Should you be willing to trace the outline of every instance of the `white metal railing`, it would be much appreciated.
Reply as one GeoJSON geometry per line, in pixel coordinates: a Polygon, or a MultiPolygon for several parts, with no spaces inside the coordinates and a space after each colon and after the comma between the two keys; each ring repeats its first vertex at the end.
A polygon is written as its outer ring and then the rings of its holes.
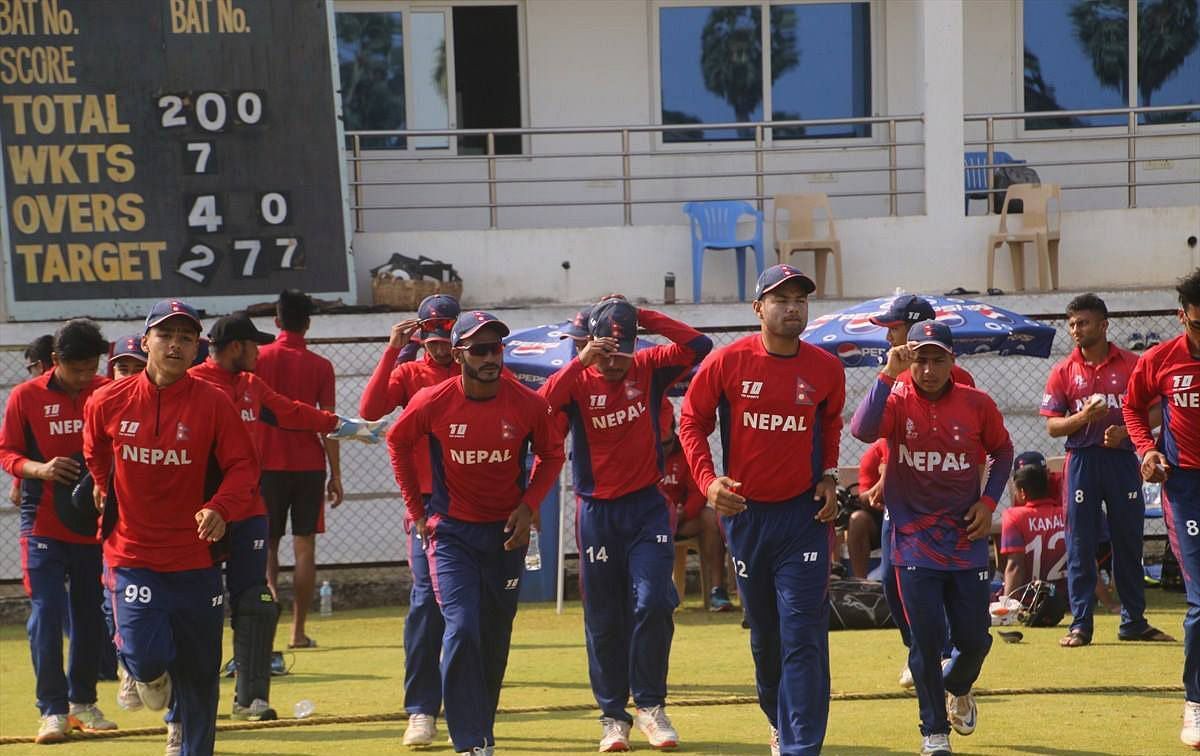
{"type": "Polygon", "coordinates": [[[632,225],[635,205],[676,204],[692,201],[737,199],[754,201],[761,211],[767,199],[765,180],[773,176],[795,176],[833,173],[887,174],[887,187],[828,194],[832,197],[888,197],[889,215],[897,215],[900,195],[923,195],[923,189],[900,189],[898,175],[904,171],[924,171],[924,164],[899,165],[898,148],[924,148],[923,140],[898,141],[898,124],[923,124],[922,114],[857,118],[723,123],[571,127],[370,131],[348,132],[351,192],[355,231],[363,231],[365,212],[393,210],[408,211],[489,209],[489,228],[498,228],[500,209],[527,207],[622,206],[624,225],[632,225]],[[387,187],[481,186],[487,186],[487,202],[368,204],[364,196],[368,189],[387,187]],[[731,196],[672,195],[635,198],[634,182],[670,180],[752,178],[755,186],[754,193],[731,196]],[[599,181],[620,182],[620,196],[607,199],[523,199],[519,193],[501,198],[500,187],[550,183],[575,184],[599,181]],[[409,179],[403,178],[365,179],[364,165],[373,164],[413,165],[432,162],[481,165],[481,175],[464,178],[409,179]],[[887,150],[887,166],[824,165],[816,167],[771,169],[767,161],[784,155],[887,150]],[[539,163],[570,159],[612,159],[612,171],[561,176],[499,176],[498,167],[509,162],[539,163]],[[458,155],[451,149],[444,151],[373,150],[363,141],[381,137],[406,138],[446,137],[452,145],[464,137],[484,138],[486,147],[483,155],[458,155]],[[635,172],[634,158],[680,159],[718,156],[746,156],[748,165],[744,169],[691,172],[635,172]],[[674,142],[665,148],[632,149],[631,138],[637,134],[659,135],[698,130],[736,130],[754,134],[741,145],[717,146],[712,142],[674,142]],[[785,139],[774,137],[775,130],[835,126],[884,125],[887,139],[869,138],[829,139],[785,139]],[[610,148],[571,152],[534,152],[534,138],[572,135],[614,139],[616,143],[610,148]],[[496,139],[505,136],[521,136],[528,151],[521,154],[496,154],[496,139]]]}
{"type": "Polygon", "coordinates": [[[1138,124],[1139,114],[1200,113],[1200,104],[1189,105],[1004,113],[969,114],[964,117],[965,124],[980,123],[985,124],[985,139],[965,140],[966,147],[985,147],[987,155],[987,165],[973,167],[985,169],[987,180],[987,212],[992,213],[991,195],[1004,191],[994,187],[994,169],[1005,164],[996,164],[994,156],[997,146],[1085,143],[1125,142],[1124,156],[1077,159],[1048,159],[1026,160],[1023,164],[1031,167],[1070,166],[1089,166],[1123,164],[1127,166],[1126,180],[1121,182],[1083,182],[1060,185],[1063,191],[1126,188],[1128,208],[1137,207],[1137,190],[1139,186],[1175,186],[1200,185],[1200,168],[1179,178],[1156,181],[1138,180],[1137,164],[1166,159],[1187,161],[1200,159],[1200,121],[1187,121],[1176,124],[1138,124]],[[1087,128],[1087,133],[1081,133],[1079,128],[1059,129],[1049,131],[1021,129],[1011,138],[996,138],[996,124],[1001,123],[1096,116],[1125,116],[1125,126],[1099,126],[1087,128]],[[1179,153],[1159,154],[1139,158],[1137,146],[1140,140],[1175,139],[1193,137],[1179,153]]]}

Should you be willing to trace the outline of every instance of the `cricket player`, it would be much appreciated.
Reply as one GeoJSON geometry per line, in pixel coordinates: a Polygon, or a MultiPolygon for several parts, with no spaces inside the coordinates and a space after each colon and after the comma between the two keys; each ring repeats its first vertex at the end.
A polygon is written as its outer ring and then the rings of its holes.
{"type": "Polygon", "coordinates": [[[853,416],[851,432],[867,444],[884,437],[889,440],[889,460],[884,476],[884,496],[892,521],[891,554],[901,604],[911,632],[909,663],[919,701],[923,756],[949,756],[949,732],[951,725],[960,735],[970,735],[976,727],[977,709],[971,690],[991,645],[989,605],[990,589],[987,542],[993,512],[1012,468],[1013,447],[999,410],[986,393],[952,381],[953,340],[949,327],[936,321],[922,321],[910,328],[908,345],[889,349],[887,364],[853,416]],[[954,652],[948,664],[941,664],[948,624],[954,652]],[[906,370],[912,374],[911,383],[898,383],[897,378],[906,370]],[[981,470],[987,465],[988,478],[981,496],[981,470]]]}
{"type": "Polygon", "coordinates": [[[416,393],[388,436],[389,451],[407,511],[424,546],[436,595],[445,623],[440,668],[447,726],[456,752],[470,756],[489,756],[495,751],[494,722],[511,639],[529,531],[534,512],[554,484],[565,457],[547,402],[503,370],[503,342],[509,327],[487,312],[470,311],[461,313],[451,331],[451,346],[462,375],[416,393]],[[417,459],[423,438],[428,443],[433,481],[428,503],[422,495],[417,459]],[[530,448],[537,456],[527,477],[526,457],[530,448]]]}
{"type": "Polygon", "coordinates": [[[816,289],[813,280],[788,264],[767,268],[758,279],[753,307],[761,325],[760,331],[713,353],[699,368],[684,399],[679,436],[696,482],[721,517],[750,631],[759,703],[770,724],[770,746],[773,754],[815,756],[821,752],[829,713],[828,585],[834,520],[837,513],[836,484],[845,387],[844,368],[834,355],[799,340],[808,316],[808,296],[816,289]],[[708,441],[720,416],[724,474],[717,474],[708,441]]]}
{"type": "Polygon", "coordinates": [[[581,583],[591,686],[601,712],[600,752],[627,751],[631,725],[636,724],[654,747],[676,747],[679,738],[664,708],[667,692],[667,672],[674,627],[673,613],[678,601],[673,581],[674,548],[670,508],[658,485],[663,475],[660,420],[666,390],[711,351],[712,341],[691,327],[653,310],[635,307],[622,298],[611,297],[594,306],[589,317],[590,339],[573,360],[549,378],[539,392],[554,410],[568,417],[572,436],[573,477],[579,507],[577,523],[581,556],[581,583]],[[636,351],[638,326],[668,338],[673,343],[636,351]],[[637,711],[634,718],[625,710],[631,694],[637,711]]]}
{"type": "Polygon", "coordinates": [[[1188,746],[1200,749],[1200,268],[1180,280],[1177,287],[1180,302],[1179,317],[1184,333],[1144,352],[1128,380],[1128,392],[1122,409],[1124,422],[1141,463],[1142,480],[1163,483],[1164,512],[1170,541],[1183,572],[1188,608],[1184,621],[1184,653],[1183,678],[1186,698],[1180,740],[1188,746]],[[1151,412],[1161,406],[1162,431],[1156,442],[1153,436],[1151,412]]]}

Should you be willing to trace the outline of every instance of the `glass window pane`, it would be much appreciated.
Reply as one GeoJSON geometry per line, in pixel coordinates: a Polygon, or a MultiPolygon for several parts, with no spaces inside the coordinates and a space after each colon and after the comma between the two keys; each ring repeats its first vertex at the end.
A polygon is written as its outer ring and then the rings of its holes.
{"type": "MultiPolygon", "coordinates": [[[[1193,104],[1200,103],[1200,2],[1196,0],[1138,0],[1138,101],[1140,106],[1193,104]]],[[[1200,120],[1200,111],[1140,115],[1141,123],[1175,123],[1200,120]]]]}
{"type": "MultiPolygon", "coordinates": [[[[870,4],[857,2],[784,5],[772,6],[770,10],[772,106],[774,120],[794,120],[845,117],[867,117],[871,115],[870,4]]],[[[819,127],[800,127],[774,130],[774,139],[802,138],[867,137],[871,134],[870,125],[834,125],[819,127]]]]}
{"type": "MultiPolygon", "coordinates": [[[[663,124],[693,124],[758,121],[762,119],[762,80],[761,9],[757,6],[714,6],[710,7],[663,7],[659,14],[660,41],[662,120],[663,124]]],[[[664,141],[673,142],[753,139],[753,129],[719,130],[698,128],[664,133],[664,141]]]]}
{"type": "MultiPolygon", "coordinates": [[[[1128,86],[1128,6],[1126,0],[1029,0],[1023,4],[1024,58],[1024,112],[1126,107],[1128,86]]],[[[1065,117],[1025,120],[1026,129],[1065,128],[1124,124],[1124,116],[1093,117],[1065,117]]]]}
{"type": "MultiPolygon", "coordinates": [[[[345,131],[368,130],[392,130],[405,128],[405,94],[402,28],[402,13],[337,13],[335,18],[344,123],[345,131]]],[[[363,148],[380,149],[406,147],[402,137],[372,137],[361,140],[363,148]]]]}
{"type": "MultiPolygon", "coordinates": [[[[412,121],[411,129],[445,129],[449,127],[449,111],[447,93],[447,69],[445,16],[442,11],[434,12],[413,12],[410,17],[411,31],[410,45],[412,121]]],[[[448,136],[413,137],[413,146],[417,149],[446,149],[449,145],[448,136]]]]}

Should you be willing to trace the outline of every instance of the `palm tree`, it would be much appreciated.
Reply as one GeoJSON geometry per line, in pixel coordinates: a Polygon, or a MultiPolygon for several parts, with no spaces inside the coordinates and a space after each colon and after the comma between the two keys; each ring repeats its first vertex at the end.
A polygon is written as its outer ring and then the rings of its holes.
{"type": "MultiPolygon", "coordinates": [[[[761,32],[761,13],[759,8],[748,6],[728,6],[711,9],[701,34],[701,66],[706,89],[731,104],[738,122],[751,121],[754,110],[761,104],[763,94],[761,32]]],[[[799,53],[796,49],[795,9],[774,6],[771,10],[771,83],[799,62],[799,53]]],[[[739,137],[752,138],[752,131],[739,128],[739,137]]]]}
{"type": "Polygon", "coordinates": [[[1117,89],[1125,99],[1128,94],[1128,10],[1127,0],[1080,0],[1068,11],[1074,26],[1074,35],[1090,59],[1095,76],[1105,88],[1117,89]]]}
{"type": "MultiPolygon", "coordinates": [[[[1024,105],[1026,112],[1056,111],[1065,109],[1055,99],[1055,88],[1046,81],[1043,75],[1038,56],[1027,47],[1024,50],[1024,105]]],[[[1026,119],[1026,129],[1049,129],[1072,128],[1084,125],[1075,117],[1055,117],[1049,118],[1026,119]]]]}

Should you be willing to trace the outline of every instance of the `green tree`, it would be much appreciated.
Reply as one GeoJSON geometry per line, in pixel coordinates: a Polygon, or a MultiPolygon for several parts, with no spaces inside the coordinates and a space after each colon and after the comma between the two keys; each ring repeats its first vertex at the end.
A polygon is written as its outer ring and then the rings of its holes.
{"type": "MultiPolygon", "coordinates": [[[[761,104],[763,95],[761,29],[761,10],[752,6],[727,6],[711,9],[701,34],[701,66],[706,89],[725,100],[733,109],[738,122],[751,121],[754,110],[761,104]]],[[[771,83],[799,63],[799,52],[796,48],[796,17],[793,8],[773,7],[771,11],[770,63],[771,83]]],[[[753,135],[748,129],[739,129],[739,136],[747,138],[753,135]]]]}

